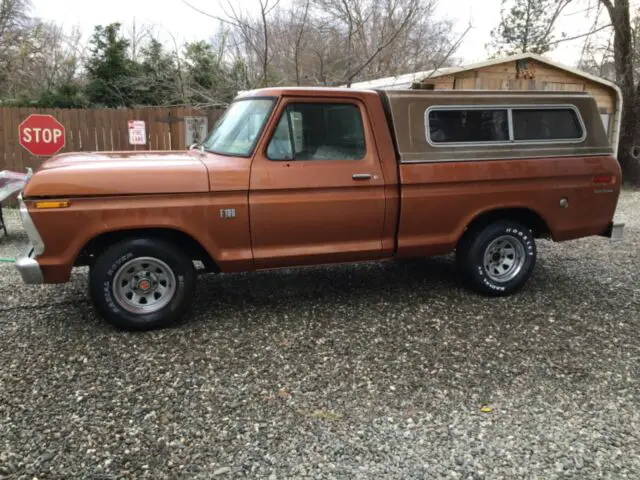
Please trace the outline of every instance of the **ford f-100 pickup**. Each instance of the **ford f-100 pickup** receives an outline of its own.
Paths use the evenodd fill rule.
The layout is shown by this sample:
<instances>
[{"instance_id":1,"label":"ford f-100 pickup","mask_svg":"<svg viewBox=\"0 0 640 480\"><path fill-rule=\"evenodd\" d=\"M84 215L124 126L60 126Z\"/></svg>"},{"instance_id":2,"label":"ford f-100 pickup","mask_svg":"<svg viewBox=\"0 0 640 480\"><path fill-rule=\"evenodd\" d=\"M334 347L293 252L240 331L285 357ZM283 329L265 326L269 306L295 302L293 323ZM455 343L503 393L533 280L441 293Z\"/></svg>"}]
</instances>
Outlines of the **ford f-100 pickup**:
<instances>
[{"instance_id":1,"label":"ford f-100 pickup","mask_svg":"<svg viewBox=\"0 0 640 480\"><path fill-rule=\"evenodd\" d=\"M94 152L63 153L45 161L29 179L19 199L23 224L31 244L16 264L26 284L67 282L75 266L89 266L89 291L98 312L111 324L125 329L150 329L167 325L185 316L192 303L198 272L243 272L261 269L431 256L454 253L460 278L477 293L494 296L513 294L524 286L535 268L538 238L559 242L590 236L619 237L624 227L613 222L620 190L621 171L592 96L571 92L376 90L340 88L267 88L240 93L203 142L183 151Z\"/></svg>"}]
</instances>

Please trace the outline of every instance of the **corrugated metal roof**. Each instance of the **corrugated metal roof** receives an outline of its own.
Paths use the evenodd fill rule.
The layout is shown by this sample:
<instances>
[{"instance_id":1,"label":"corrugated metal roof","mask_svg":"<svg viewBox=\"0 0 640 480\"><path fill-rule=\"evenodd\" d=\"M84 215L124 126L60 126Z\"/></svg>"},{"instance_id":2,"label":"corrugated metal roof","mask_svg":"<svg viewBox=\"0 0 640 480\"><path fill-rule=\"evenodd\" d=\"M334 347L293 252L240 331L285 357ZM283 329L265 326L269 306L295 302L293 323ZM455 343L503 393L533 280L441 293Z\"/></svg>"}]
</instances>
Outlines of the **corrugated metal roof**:
<instances>
[{"instance_id":1,"label":"corrugated metal roof","mask_svg":"<svg viewBox=\"0 0 640 480\"><path fill-rule=\"evenodd\" d=\"M362 89L366 89L377 88L381 89L392 88L408 88L414 83L423 81L428 78L433 78L445 75L459 71L463 69L462 67L448 67L446 68L435 69L381 78L368 81L357 82L351 84L351 88Z\"/></svg>"}]
</instances>

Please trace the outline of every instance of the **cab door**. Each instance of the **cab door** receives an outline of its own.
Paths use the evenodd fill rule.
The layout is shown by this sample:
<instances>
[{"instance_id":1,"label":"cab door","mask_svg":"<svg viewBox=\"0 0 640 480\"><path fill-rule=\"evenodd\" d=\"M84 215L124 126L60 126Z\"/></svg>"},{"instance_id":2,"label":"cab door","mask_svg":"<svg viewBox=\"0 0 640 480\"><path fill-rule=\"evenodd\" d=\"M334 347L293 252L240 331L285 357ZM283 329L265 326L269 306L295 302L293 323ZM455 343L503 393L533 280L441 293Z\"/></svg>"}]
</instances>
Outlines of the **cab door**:
<instances>
[{"instance_id":1,"label":"cab door","mask_svg":"<svg viewBox=\"0 0 640 480\"><path fill-rule=\"evenodd\" d=\"M278 105L274 118L255 153L250 176L249 204L252 245L255 268L266 268L363 260L380 258L382 254L382 239L385 216L385 182L365 108L359 100L348 98L322 98L285 97Z\"/></svg>"}]
</instances>

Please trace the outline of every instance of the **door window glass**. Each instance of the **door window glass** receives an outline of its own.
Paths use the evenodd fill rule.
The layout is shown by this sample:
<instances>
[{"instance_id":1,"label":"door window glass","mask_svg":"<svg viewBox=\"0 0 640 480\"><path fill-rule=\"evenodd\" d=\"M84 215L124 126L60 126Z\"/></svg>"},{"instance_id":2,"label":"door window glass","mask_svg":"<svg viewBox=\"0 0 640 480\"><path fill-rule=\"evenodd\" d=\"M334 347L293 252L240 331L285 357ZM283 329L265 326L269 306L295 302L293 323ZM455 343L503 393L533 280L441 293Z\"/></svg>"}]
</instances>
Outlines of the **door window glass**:
<instances>
[{"instance_id":1,"label":"door window glass","mask_svg":"<svg viewBox=\"0 0 640 480\"><path fill-rule=\"evenodd\" d=\"M355 160L362 159L366 153L363 121L358 106L350 104L322 103L295 103L287 106L280 120L267 149L267 157L272 160L291 160L302 161L325 160ZM282 145L288 143L288 148Z\"/></svg>"}]
</instances>

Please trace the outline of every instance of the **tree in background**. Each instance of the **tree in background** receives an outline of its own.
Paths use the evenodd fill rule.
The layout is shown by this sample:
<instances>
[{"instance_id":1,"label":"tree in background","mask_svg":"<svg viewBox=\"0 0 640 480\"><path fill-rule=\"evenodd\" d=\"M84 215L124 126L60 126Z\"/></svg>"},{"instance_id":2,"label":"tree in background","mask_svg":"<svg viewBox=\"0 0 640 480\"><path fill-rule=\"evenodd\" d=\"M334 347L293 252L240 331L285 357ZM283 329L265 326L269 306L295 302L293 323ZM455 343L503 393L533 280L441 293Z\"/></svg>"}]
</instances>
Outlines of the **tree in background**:
<instances>
[{"instance_id":1,"label":"tree in background","mask_svg":"<svg viewBox=\"0 0 640 480\"><path fill-rule=\"evenodd\" d=\"M621 89L623 100L623 106L618 158L621 164L625 181L636 186L640 186L640 124L640 80L638 46L638 30L633 27L639 25L632 20L629 0L599 0L606 10L613 28L613 57L615 69L616 82Z\"/></svg>"},{"instance_id":2,"label":"tree in background","mask_svg":"<svg viewBox=\"0 0 640 480\"><path fill-rule=\"evenodd\" d=\"M355 0L348 2L341 0L313 0L313 4L316 8L316 23L321 29L328 28L328 33L337 40L323 60L325 64L332 65L332 75L337 82L349 85L356 81L428 69L444 65L450 58L452 47L455 43L452 23L435 18L436 2L431 0L394 0L383 2L372 0Z\"/></svg>"},{"instance_id":3,"label":"tree in background","mask_svg":"<svg viewBox=\"0 0 640 480\"><path fill-rule=\"evenodd\" d=\"M565 8L573 0L502 0L502 7L501 12L502 18L497 28L492 30L491 35L494 40L487 46L493 51L495 56L510 55L522 53L544 54L552 50L555 43L554 30L557 19Z\"/></svg>"},{"instance_id":4,"label":"tree in background","mask_svg":"<svg viewBox=\"0 0 640 480\"><path fill-rule=\"evenodd\" d=\"M133 80L138 72L137 65L128 57L128 50L130 43L120 32L121 25L117 23L105 26L96 26L90 41L90 54L86 66L88 83L86 88L87 96L92 104L108 107L130 106L134 103L133 86Z\"/></svg>"},{"instance_id":5,"label":"tree in background","mask_svg":"<svg viewBox=\"0 0 640 480\"><path fill-rule=\"evenodd\" d=\"M302 0L283 7L276 1L260 0L260 12L252 16L229 0L220 6L224 15L218 16L194 7L186 0L182 0L186 5L224 25L227 41L223 59L225 64L243 65L247 88L267 85L316 84L324 85L347 84L376 77L432 69L450 64L452 55L459 45L460 39L456 40L451 22L437 18L435 14L436 0Z\"/></svg>"},{"instance_id":6,"label":"tree in background","mask_svg":"<svg viewBox=\"0 0 640 480\"><path fill-rule=\"evenodd\" d=\"M9 96L15 96L15 91L13 91L12 76L16 69L16 58L20 53L20 47L29 33L31 19L29 15L31 4L29 0L0 0L0 87L5 94Z\"/></svg>"},{"instance_id":7,"label":"tree in background","mask_svg":"<svg viewBox=\"0 0 640 480\"><path fill-rule=\"evenodd\" d=\"M629 0L598 0L590 35L586 36L579 68L614 82L619 86L622 94L623 106L619 137L618 159L621 165L625 183L640 187L640 127L638 123L640 119L640 8L632 12ZM597 35L593 34L604 30L603 34Z\"/></svg>"},{"instance_id":8,"label":"tree in background","mask_svg":"<svg viewBox=\"0 0 640 480\"><path fill-rule=\"evenodd\" d=\"M213 43L202 41L187 43L184 50L184 56L185 82L188 93L188 97L197 103L210 103L224 102L229 100L228 93L226 88L228 80L226 71L219 55L214 48Z\"/></svg>"},{"instance_id":9,"label":"tree in background","mask_svg":"<svg viewBox=\"0 0 640 480\"><path fill-rule=\"evenodd\" d=\"M71 91L79 91L82 87L79 76L82 62L81 53L76 47L80 39L80 32L76 29L69 35L65 34L61 26L48 22L44 22L36 20L33 24L29 35L25 37L20 50L20 55L15 58L17 67L13 75L13 82L15 87L19 88L23 96L29 98L64 96L76 97ZM83 102L78 96L72 103Z\"/></svg>"},{"instance_id":10,"label":"tree in background","mask_svg":"<svg viewBox=\"0 0 640 480\"><path fill-rule=\"evenodd\" d=\"M158 106L164 106L179 103L183 100L181 90L182 78L173 56L166 52L161 42L155 38L150 38L147 44L140 48L140 59L133 59L135 76L133 82L132 101L136 104Z\"/></svg>"},{"instance_id":11,"label":"tree in background","mask_svg":"<svg viewBox=\"0 0 640 480\"><path fill-rule=\"evenodd\" d=\"M43 108L88 108L89 102L81 85L76 82L68 82L56 86L51 89L41 92L33 103L38 107Z\"/></svg>"},{"instance_id":12,"label":"tree in background","mask_svg":"<svg viewBox=\"0 0 640 480\"><path fill-rule=\"evenodd\" d=\"M281 5L279 0L259 0L259 12L251 13L244 4L230 0L220 0L223 13L219 16L200 11L216 20L211 39L181 45L173 37L173 45L163 42L158 34L159 27L138 24L134 21L124 29L119 23L95 26L86 51L82 45L79 30L66 35L60 26L30 17L30 0L0 0L0 103L55 107L114 107L144 105L225 105L241 90L270 85L325 85L350 84L356 81L419 70L432 70L453 64L452 56L462 39L455 40L452 22L435 17L436 0L302 0Z\"/></svg>"},{"instance_id":13,"label":"tree in background","mask_svg":"<svg viewBox=\"0 0 640 480\"><path fill-rule=\"evenodd\" d=\"M80 39L80 32L76 29L66 35L61 26L51 22L44 22L30 15L30 2L26 0L0 0L0 102L11 105L30 105L41 106L58 105L58 98L61 106L80 106L86 104L79 77L82 61L82 53L78 46Z\"/></svg>"}]
</instances>

